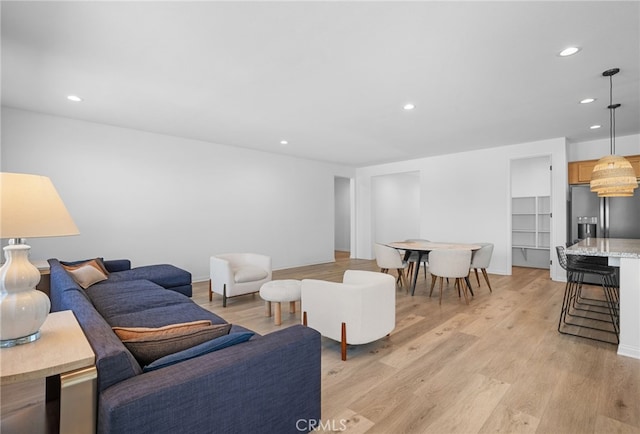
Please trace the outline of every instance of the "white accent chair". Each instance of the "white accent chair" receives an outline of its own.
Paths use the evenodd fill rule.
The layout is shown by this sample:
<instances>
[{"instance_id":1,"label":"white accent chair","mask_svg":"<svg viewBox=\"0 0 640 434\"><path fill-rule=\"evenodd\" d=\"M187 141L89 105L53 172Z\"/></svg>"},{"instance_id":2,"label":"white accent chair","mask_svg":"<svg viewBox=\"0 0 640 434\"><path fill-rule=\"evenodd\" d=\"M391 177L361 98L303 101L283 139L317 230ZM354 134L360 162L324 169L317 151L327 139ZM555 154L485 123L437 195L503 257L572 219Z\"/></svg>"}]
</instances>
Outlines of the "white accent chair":
<instances>
[{"instance_id":1,"label":"white accent chair","mask_svg":"<svg viewBox=\"0 0 640 434\"><path fill-rule=\"evenodd\" d=\"M492 243L474 243L481 246L481 249L477 250L472 253L470 268L474 270L478 285L480 287L480 282L478 273L478 269L480 269L487 284L489 288L490 292L493 292L491 287L486 269L488 268L490 263L494 246Z\"/></svg>"},{"instance_id":2,"label":"white accent chair","mask_svg":"<svg viewBox=\"0 0 640 434\"><path fill-rule=\"evenodd\" d=\"M212 301L212 296L214 292L223 296L223 307L226 307L228 298L258 292L263 284L272 280L272 261L270 256L253 253L228 253L212 256L210 260L209 301Z\"/></svg>"},{"instance_id":3,"label":"white accent chair","mask_svg":"<svg viewBox=\"0 0 640 434\"><path fill-rule=\"evenodd\" d=\"M440 305L442 301L443 278L455 278L455 286L458 290L459 295L462 288L466 303L469 304L467 281L469 273L471 258L471 250L457 249L449 250L435 250L430 252L429 259L429 267L432 278L432 282L429 296L431 297L436 280L440 278Z\"/></svg>"},{"instance_id":4,"label":"white accent chair","mask_svg":"<svg viewBox=\"0 0 640 434\"><path fill-rule=\"evenodd\" d=\"M388 335L395 327L395 279L389 275L371 271L347 270L344 274L342 283L308 279L301 280L301 309L303 313L303 324L318 331L321 335L341 343L341 357L344 362L346 358L347 344L356 345L369 343Z\"/></svg>"},{"instance_id":5,"label":"white accent chair","mask_svg":"<svg viewBox=\"0 0 640 434\"><path fill-rule=\"evenodd\" d=\"M382 273L388 273L391 268L397 270L398 276L396 280L396 284L399 283L407 288L404 271L407 267L408 263L402 259L400 252L396 249L382 244L376 243L374 246L374 251L377 265Z\"/></svg>"}]
</instances>

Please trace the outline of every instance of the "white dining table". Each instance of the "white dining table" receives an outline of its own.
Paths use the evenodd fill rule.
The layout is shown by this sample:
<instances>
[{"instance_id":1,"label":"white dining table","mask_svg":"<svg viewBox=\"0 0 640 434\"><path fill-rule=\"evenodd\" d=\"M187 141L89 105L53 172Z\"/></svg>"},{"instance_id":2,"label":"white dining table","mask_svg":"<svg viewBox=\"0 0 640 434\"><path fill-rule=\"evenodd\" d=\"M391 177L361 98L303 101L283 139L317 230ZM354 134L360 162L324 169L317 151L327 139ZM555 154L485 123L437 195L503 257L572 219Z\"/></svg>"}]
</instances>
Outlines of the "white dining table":
<instances>
[{"instance_id":1,"label":"white dining table","mask_svg":"<svg viewBox=\"0 0 640 434\"><path fill-rule=\"evenodd\" d=\"M396 249L405 251L405 261L412 252L416 252L418 256L418 260L415 268L412 282L411 295L414 296L420 265L422 262L422 257L432 251L437 250L469 250L473 251L478 250L482 247L476 244L471 244L444 242L420 241L398 241L385 244L388 246ZM468 276L465 279L467 285L471 292L472 296L474 295L470 283Z\"/></svg>"}]
</instances>

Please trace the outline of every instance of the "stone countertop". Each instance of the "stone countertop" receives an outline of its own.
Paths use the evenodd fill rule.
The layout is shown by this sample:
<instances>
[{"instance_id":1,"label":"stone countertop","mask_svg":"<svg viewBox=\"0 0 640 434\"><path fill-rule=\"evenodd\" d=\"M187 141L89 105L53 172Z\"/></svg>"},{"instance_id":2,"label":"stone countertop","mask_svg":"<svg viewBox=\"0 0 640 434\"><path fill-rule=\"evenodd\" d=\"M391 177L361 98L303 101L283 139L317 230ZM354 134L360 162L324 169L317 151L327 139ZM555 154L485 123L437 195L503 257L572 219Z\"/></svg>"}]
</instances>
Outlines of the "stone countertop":
<instances>
[{"instance_id":1,"label":"stone countertop","mask_svg":"<svg viewBox=\"0 0 640 434\"><path fill-rule=\"evenodd\" d=\"M595 238L587 238L567 248L565 253L576 255L594 256L627 258L635 258L640 259L640 239Z\"/></svg>"}]
</instances>

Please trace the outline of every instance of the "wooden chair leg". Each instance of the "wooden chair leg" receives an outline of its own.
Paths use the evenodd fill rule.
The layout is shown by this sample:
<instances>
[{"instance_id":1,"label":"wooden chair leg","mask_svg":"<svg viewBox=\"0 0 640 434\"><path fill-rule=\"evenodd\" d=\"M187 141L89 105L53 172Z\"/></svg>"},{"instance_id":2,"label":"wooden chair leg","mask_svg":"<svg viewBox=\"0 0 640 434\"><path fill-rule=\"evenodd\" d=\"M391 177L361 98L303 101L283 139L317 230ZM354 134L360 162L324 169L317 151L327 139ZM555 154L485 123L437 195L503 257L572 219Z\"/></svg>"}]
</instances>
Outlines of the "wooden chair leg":
<instances>
[{"instance_id":1,"label":"wooden chair leg","mask_svg":"<svg viewBox=\"0 0 640 434\"><path fill-rule=\"evenodd\" d=\"M307 324L307 313L305 310L303 313L303 325L306 326L307 326L308 322Z\"/></svg>"},{"instance_id":2,"label":"wooden chair leg","mask_svg":"<svg viewBox=\"0 0 640 434\"><path fill-rule=\"evenodd\" d=\"M346 361L347 350L346 323L342 322L341 333L341 357L342 361Z\"/></svg>"},{"instance_id":3,"label":"wooden chair leg","mask_svg":"<svg viewBox=\"0 0 640 434\"><path fill-rule=\"evenodd\" d=\"M441 305L442 300L443 286L443 279L444 278L440 277L440 295L439 304Z\"/></svg>"},{"instance_id":4,"label":"wooden chair leg","mask_svg":"<svg viewBox=\"0 0 640 434\"><path fill-rule=\"evenodd\" d=\"M476 268L474 268L474 270L476 278L478 285L479 286L480 286L480 282L478 273L478 269Z\"/></svg>"},{"instance_id":5,"label":"wooden chair leg","mask_svg":"<svg viewBox=\"0 0 640 434\"><path fill-rule=\"evenodd\" d=\"M432 281L430 289L429 297L431 297L433 290L438 276L432 275Z\"/></svg>"},{"instance_id":6,"label":"wooden chair leg","mask_svg":"<svg viewBox=\"0 0 640 434\"><path fill-rule=\"evenodd\" d=\"M404 274L404 270L400 268L398 270L397 268L398 276L398 280L400 284L401 287L406 287L407 285L406 277Z\"/></svg>"},{"instance_id":7,"label":"wooden chair leg","mask_svg":"<svg viewBox=\"0 0 640 434\"><path fill-rule=\"evenodd\" d=\"M211 303L212 299L212 282L210 278L209 280L209 300Z\"/></svg>"},{"instance_id":8,"label":"wooden chair leg","mask_svg":"<svg viewBox=\"0 0 640 434\"><path fill-rule=\"evenodd\" d=\"M467 305L469 304L469 299L468 290L465 282L460 278L458 278L456 279L459 289L462 285L463 289L463 292L465 300Z\"/></svg>"},{"instance_id":9,"label":"wooden chair leg","mask_svg":"<svg viewBox=\"0 0 640 434\"><path fill-rule=\"evenodd\" d=\"M489 280L487 270L483 268L484 269L481 269L483 276L490 290L491 293L492 291L492 289Z\"/></svg>"},{"instance_id":10,"label":"wooden chair leg","mask_svg":"<svg viewBox=\"0 0 640 434\"><path fill-rule=\"evenodd\" d=\"M470 294L472 297L475 296L470 282L469 275L462 279L465 281L466 285L466 287L470 293Z\"/></svg>"}]
</instances>

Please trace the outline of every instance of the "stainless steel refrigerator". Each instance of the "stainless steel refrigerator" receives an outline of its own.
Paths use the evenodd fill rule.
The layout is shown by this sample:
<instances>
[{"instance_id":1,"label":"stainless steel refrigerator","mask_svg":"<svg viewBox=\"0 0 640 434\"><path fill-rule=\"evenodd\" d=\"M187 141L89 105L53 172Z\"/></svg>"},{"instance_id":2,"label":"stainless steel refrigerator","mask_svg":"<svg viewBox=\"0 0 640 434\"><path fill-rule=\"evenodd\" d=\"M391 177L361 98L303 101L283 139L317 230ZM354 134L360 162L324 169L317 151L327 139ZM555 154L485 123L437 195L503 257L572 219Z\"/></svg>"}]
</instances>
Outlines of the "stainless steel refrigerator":
<instances>
[{"instance_id":1,"label":"stainless steel refrigerator","mask_svg":"<svg viewBox=\"0 0 640 434\"><path fill-rule=\"evenodd\" d=\"M605 238L625 238L640 239L640 193L637 188L633 197L598 198L597 194L590 191L590 185L571 185L570 189L567 233L569 237L567 241L571 242L581 238L579 232L578 217L597 217L595 236Z\"/></svg>"},{"instance_id":2,"label":"stainless steel refrigerator","mask_svg":"<svg viewBox=\"0 0 640 434\"><path fill-rule=\"evenodd\" d=\"M590 236L604 238L623 238L640 239L640 189L636 189L633 197L598 198L597 194L590 191L590 185L571 185L569 197L567 231L568 237L567 244L571 245L577 240ZM607 265L607 258L589 257L590 261ZM598 279L585 277L585 283L600 284ZM588 221L595 217L598 221L593 225L583 222ZM581 217L588 217L580 221Z\"/></svg>"}]
</instances>

